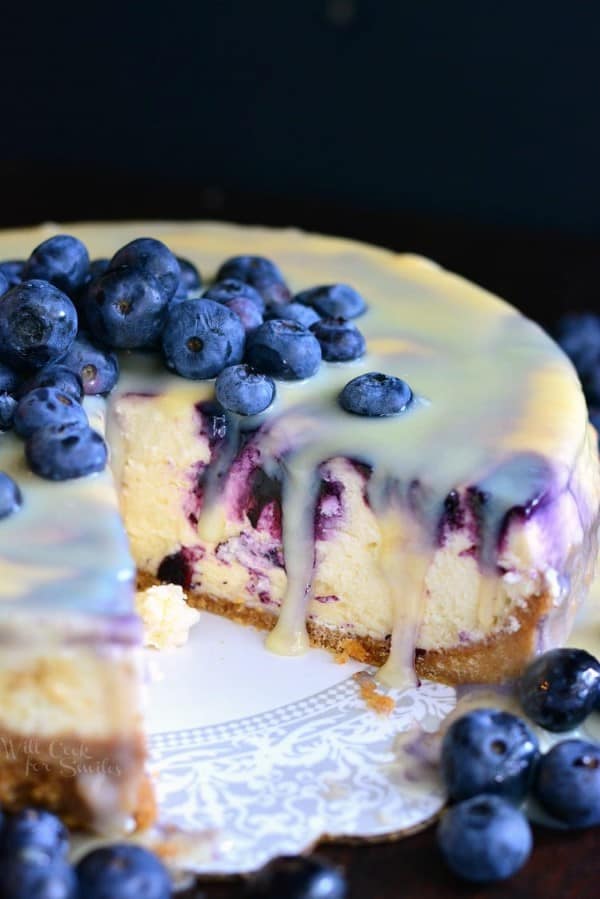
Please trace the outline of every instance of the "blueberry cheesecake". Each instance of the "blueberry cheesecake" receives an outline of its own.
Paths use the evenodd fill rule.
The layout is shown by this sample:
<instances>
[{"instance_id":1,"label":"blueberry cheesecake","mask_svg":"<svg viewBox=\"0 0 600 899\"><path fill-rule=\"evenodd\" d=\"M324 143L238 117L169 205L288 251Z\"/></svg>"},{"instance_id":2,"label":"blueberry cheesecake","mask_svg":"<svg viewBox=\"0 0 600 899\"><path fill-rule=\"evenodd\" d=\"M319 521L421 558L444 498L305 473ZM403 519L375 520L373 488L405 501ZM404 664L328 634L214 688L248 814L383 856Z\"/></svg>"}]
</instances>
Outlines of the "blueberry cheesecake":
<instances>
[{"instance_id":1,"label":"blueberry cheesecake","mask_svg":"<svg viewBox=\"0 0 600 899\"><path fill-rule=\"evenodd\" d=\"M506 303L426 260L341 240L285 231L211 224L89 225L4 232L0 237L0 259L6 259L0 312L0 736L14 751L0 760L0 804L15 809L35 799L72 823L100 830L152 819L142 720L141 623L134 602L135 589L172 585L182 590L188 604L267 630L267 649L287 656L304 652L312 645L377 665L382 682L402 688L421 675L449 683L498 682L518 675L535 653L562 644L592 576L596 558L600 486L596 440L575 368L548 335ZM74 777L64 777L65 755L83 745L88 757ZM26 761L33 740L37 770Z\"/></svg>"}]
</instances>

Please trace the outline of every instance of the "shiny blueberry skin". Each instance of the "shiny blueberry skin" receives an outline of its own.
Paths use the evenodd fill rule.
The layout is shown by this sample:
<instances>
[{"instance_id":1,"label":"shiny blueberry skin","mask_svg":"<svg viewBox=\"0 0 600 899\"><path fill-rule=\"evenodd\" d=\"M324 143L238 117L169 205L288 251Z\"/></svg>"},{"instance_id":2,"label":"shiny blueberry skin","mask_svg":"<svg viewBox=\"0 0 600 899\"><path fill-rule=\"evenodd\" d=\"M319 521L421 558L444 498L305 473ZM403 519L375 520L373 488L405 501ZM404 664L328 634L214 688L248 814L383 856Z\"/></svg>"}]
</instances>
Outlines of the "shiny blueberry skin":
<instances>
[{"instance_id":1,"label":"shiny blueberry skin","mask_svg":"<svg viewBox=\"0 0 600 899\"><path fill-rule=\"evenodd\" d=\"M266 375L256 372L247 365L239 364L224 369L217 377L215 387L217 400L228 411L245 416L258 414L268 408L275 396L276 388L272 379Z\"/></svg>"},{"instance_id":2,"label":"shiny blueberry skin","mask_svg":"<svg viewBox=\"0 0 600 899\"><path fill-rule=\"evenodd\" d=\"M49 861L34 855L23 858L8 858L2 861L0 887L0 899L79 899L75 872L69 863L59 857Z\"/></svg>"},{"instance_id":3,"label":"shiny blueberry skin","mask_svg":"<svg viewBox=\"0 0 600 899\"><path fill-rule=\"evenodd\" d=\"M367 305L363 297L353 288L345 284L335 284L314 287L301 292L294 297L295 301L314 308L323 317L342 317L346 319L354 318L364 313L367 309Z\"/></svg>"},{"instance_id":4,"label":"shiny blueberry skin","mask_svg":"<svg viewBox=\"0 0 600 899\"><path fill-rule=\"evenodd\" d=\"M305 328L310 329L312 325L319 321L321 317L314 309L297 302L291 302L286 304L284 309L277 309L267 313L266 318L270 319L282 317L289 321L293 321L301 325Z\"/></svg>"},{"instance_id":5,"label":"shiny blueberry skin","mask_svg":"<svg viewBox=\"0 0 600 899\"><path fill-rule=\"evenodd\" d=\"M263 316L265 312L265 302L260 293L252 286L237 278L228 278L216 282L207 289L203 294L203 298L212 300L216 302L226 303L235 298L243 297L252 301Z\"/></svg>"},{"instance_id":6,"label":"shiny blueberry skin","mask_svg":"<svg viewBox=\"0 0 600 899\"><path fill-rule=\"evenodd\" d=\"M233 278L238 279L254 287L261 295L266 303L276 305L289 302L291 294L279 269L274 262L264 257L256 256L241 255L229 259L224 262L217 273L217 281Z\"/></svg>"},{"instance_id":7,"label":"shiny blueberry skin","mask_svg":"<svg viewBox=\"0 0 600 899\"><path fill-rule=\"evenodd\" d=\"M600 664L592 655L581 649L562 648L549 651L533 660L521 677L518 686L519 698L524 711L535 723L553 732L562 732L572 729L582 722L593 709L600 689Z\"/></svg>"},{"instance_id":8,"label":"shiny blueberry skin","mask_svg":"<svg viewBox=\"0 0 600 899\"><path fill-rule=\"evenodd\" d=\"M245 336L244 328L238 316L221 304L202 298L182 301L171 307L168 314L163 336L163 349L166 365L185 378L204 379L216 377L226 366L239 363L243 357Z\"/></svg>"},{"instance_id":9,"label":"shiny blueberry skin","mask_svg":"<svg viewBox=\"0 0 600 899\"><path fill-rule=\"evenodd\" d=\"M17 405L17 400L10 394L6 392L0 392L0 432L12 429L14 425L14 417Z\"/></svg>"},{"instance_id":10,"label":"shiny blueberry skin","mask_svg":"<svg viewBox=\"0 0 600 899\"><path fill-rule=\"evenodd\" d=\"M88 252L84 244L78 239L69 235L57 235L46 240L36 247L25 264L22 274L22 280L35 279L42 279L51 283L69 296L76 295L87 279L90 264Z\"/></svg>"},{"instance_id":11,"label":"shiny blueberry skin","mask_svg":"<svg viewBox=\"0 0 600 899\"><path fill-rule=\"evenodd\" d=\"M142 847L130 844L116 845L96 849L84 857L76 866L76 873L81 897L87 899L146 899L169 899L172 894L172 882L167 870L157 856Z\"/></svg>"},{"instance_id":12,"label":"shiny blueberry skin","mask_svg":"<svg viewBox=\"0 0 600 899\"><path fill-rule=\"evenodd\" d=\"M60 481L80 477L101 471L105 468L107 460L107 447L102 437L88 426L74 423L59 425L49 425L38 429L26 442L25 451L28 464L34 473L48 480Z\"/></svg>"},{"instance_id":13,"label":"shiny blueberry skin","mask_svg":"<svg viewBox=\"0 0 600 899\"><path fill-rule=\"evenodd\" d=\"M412 400L412 392L407 383L396 377L374 372L369 372L353 379L346 384L339 396L339 403L345 411L362 416L377 417L395 415L403 412L408 407Z\"/></svg>"},{"instance_id":14,"label":"shiny blueberry skin","mask_svg":"<svg viewBox=\"0 0 600 899\"><path fill-rule=\"evenodd\" d=\"M9 475L4 472L0 471L0 520L8 517L18 510L22 504L22 496L19 487Z\"/></svg>"},{"instance_id":15,"label":"shiny blueberry skin","mask_svg":"<svg viewBox=\"0 0 600 899\"><path fill-rule=\"evenodd\" d=\"M479 795L463 801L449 808L443 815L437 829L437 843L446 862L453 872L463 879L480 883L488 883L509 878L521 868L529 857L532 847L532 835L530 826L524 814L508 801L498 796L490 795Z\"/></svg>"},{"instance_id":16,"label":"shiny blueberry skin","mask_svg":"<svg viewBox=\"0 0 600 899\"><path fill-rule=\"evenodd\" d=\"M168 301L157 279L151 274L132 268L120 268L108 272L90 283L82 301L83 308L89 330L94 338L110 347L125 349L153 348L159 339L165 322Z\"/></svg>"},{"instance_id":17,"label":"shiny blueberry skin","mask_svg":"<svg viewBox=\"0 0 600 899\"><path fill-rule=\"evenodd\" d=\"M539 753L537 738L523 720L514 715L495 709L477 709L466 714L452 723L444 736L441 755L441 770L449 797L452 801L459 801L483 793L493 793L518 802L524 798L528 790Z\"/></svg>"},{"instance_id":18,"label":"shiny blueberry skin","mask_svg":"<svg viewBox=\"0 0 600 899\"><path fill-rule=\"evenodd\" d=\"M202 288L202 278L200 273L196 266L186 258L180 257L176 257L178 263L180 267L180 282L176 291L187 294L198 291Z\"/></svg>"},{"instance_id":19,"label":"shiny blueberry skin","mask_svg":"<svg viewBox=\"0 0 600 899\"><path fill-rule=\"evenodd\" d=\"M17 284L22 280L22 274L25 264L25 260L5 260L0 262L0 272L4 275L8 282L9 287L15 286Z\"/></svg>"},{"instance_id":20,"label":"shiny blueberry skin","mask_svg":"<svg viewBox=\"0 0 600 899\"><path fill-rule=\"evenodd\" d=\"M7 278L1 270L0 272L0 298L9 288L9 283Z\"/></svg>"},{"instance_id":21,"label":"shiny blueberry skin","mask_svg":"<svg viewBox=\"0 0 600 899\"><path fill-rule=\"evenodd\" d=\"M49 858L59 858L66 859L69 851L69 838L67 830L59 818L50 812L40 809L28 808L6 817L3 828L0 832L0 856L4 857L17 855L26 849L34 848L45 854Z\"/></svg>"},{"instance_id":22,"label":"shiny blueberry skin","mask_svg":"<svg viewBox=\"0 0 600 899\"><path fill-rule=\"evenodd\" d=\"M17 391L21 382L21 376L7 365L0 361L0 392L5 392L13 394ZM1 306L0 308L0 315L1 313Z\"/></svg>"},{"instance_id":23,"label":"shiny blueberry skin","mask_svg":"<svg viewBox=\"0 0 600 899\"><path fill-rule=\"evenodd\" d=\"M318 341L312 333L295 322L275 318L264 323L248 337L246 357L249 364L257 370L283 380L298 380L308 378L316 373L321 363L321 349Z\"/></svg>"},{"instance_id":24,"label":"shiny blueberry skin","mask_svg":"<svg viewBox=\"0 0 600 899\"><path fill-rule=\"evenodd\" d=\"M571 828L581 828L600 824L600 745L577 739L569 739L556 744L541 760L537 768L534 786L534 794L545 810L554 817Z\"/></svg>"},{"instance_id":25,"label":"shiny blueberry skin","mask_svg":"<svg viewBox=\"0 0 600 899\"><path fill-rule=\"evenodd\" d=\"M245 297L238 297L225 302L223 305L238 316L244 327L246 333L253 331L263 323L263 317L253 301Z\"/></svg>"},{"instance_id":26,"label":"shiny blueberry skin","mask_svg":"<svg viewBox=\"0 0 600 899\"><path fill-rule=\"evenodd\" d=\"M310 857L296 856L280 856L267 863L249 878L243 895L249 899L345 899L348 894L347 884L341 871L326 861L315 856Z\"/></svg>"},{"instance_id":27,"label":"shiny blueberry skin","mask_svg":"<svg viewBox=\"0 0 600 899\"><path fill-rule=\"evenodd\" d=\"M555 329L555 336L559 344L572 361L581 380L588 403L595 405L600 405L600 316L590 313L568 313L561 317Z\"/></svg>"},{"instance_id":28,"label":"shiny blueberry skin","mask_svg":"<svg viewBox=\"0 0 600 899\"><path fill-rule=\"evenodd\" d=\"M83 397L83 387L81 379L78 374L65 365L62 360L58 363L53 363L41 369L21 385L18 395L21 397L39 387L52 387L69 396L80 403Z\"/></svg>"},{"instance_id":29,"label":"shiny blueberry skin","mask_svg":"<svg viewBox=\"0 0 600 899\"><path fill-rule=\"evenodd\" d=\"M88 395L106 395L113 389L119 379L119 365L116 355L108 349L100 344L93 341L87 333L80 331L66 354L61 360L61 364L75 372L82 382L84 393Z\"/></svg>"},{"instance_id":30,"label":"shiny blueberry skin","mask_svg":"<svg viewBox=\"0 0 600 899\"><path fill-rule=\"evenodd\" d=\"M181 276L180 266L175 256L164 243L153 238L146 238L142 237L132 241L120 249L112 258L110 262L110 270L116 270L125 267L137 270L145 275L149 275L156 279L165 302L171 299L177 291Z\"/></svg>"},{"instance_id":31,"label":"shiny blueberry skin","mask_svg":"<svg viewBox=\"0 0 600 899\"><path fill-rule=\"evenodd\" d=\"M38 387L23 396L18 403L14 419L14 427L19 436L26 438L30 436L37 430L48 425L69 423L81 425L87 425L87 417L83 408L77 400L53 387Z\"/></svg>"},{"instance_id":32,"label":"shiny blueberry skin","mask_svg":"<svg viewBox=\"0 0 600 899\"><path fill-rule=\"evenodd\" d=\"M366 348L365 338L355 325L343 318L325 318L312 325L310 330L317 338L321 347L323 359L329 362L344 362L357 359L364 355Z\"/></svg>"},{"instance_id":33,"label":"shiny blueberry skin","mask_svg":"<svg viewBox=\"0 0 600 899\"><path fill-rule=\"evenodd\" d=\"M76 335L78 324L77 312L69 297L47 281L37 280L27 280L13 287L0 299L0 350L4 362L16 368L39 368L61 357L68 349Z\"/></svg>"}]
</instances>

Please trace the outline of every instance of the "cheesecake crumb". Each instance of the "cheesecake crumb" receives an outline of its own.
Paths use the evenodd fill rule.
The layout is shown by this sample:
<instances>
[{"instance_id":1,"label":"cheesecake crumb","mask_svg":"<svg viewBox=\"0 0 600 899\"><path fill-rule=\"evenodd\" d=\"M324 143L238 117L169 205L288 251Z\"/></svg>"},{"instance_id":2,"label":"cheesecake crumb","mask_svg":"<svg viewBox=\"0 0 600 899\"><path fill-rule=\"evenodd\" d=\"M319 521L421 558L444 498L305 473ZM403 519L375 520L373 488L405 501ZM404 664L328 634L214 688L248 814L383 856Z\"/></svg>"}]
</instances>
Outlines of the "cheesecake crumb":
<instances>
[{"instance_id":1,"label":"cheesecake crumb","mask_svg":"<svg viewBox=\"0 0 600 899\"><path fill-rule=\"evenodd\" d=\"M144 645L162 650L182 646L187 642L190 629L199 620L200 613L187 605L184 590L178 585L158 585L136 592L135 607L143 622L144 628Z\"/></svg>"},{"instance_id":2,"label":"cheesecake crumb","mask_svg":"<svg viewBox=\"0 0 600 899\"><path fill-rule=\"evenodd\" d=\"M360 662L369 662L369 654L358 640L349 639L344 641L342 648L335 656L335 661L339 664L344 664L350 660L351 658Z\"/></svg>"},{"instance_id":3,"label":"cheesecake crumb","mask_svg":"<svg viewBox=\"0 0 600 899\"><path fill-rule=\"evenodd\" d=\"M361 696L369 708L379 714L388 716L393 711L395 704L392 698L378 691L373 677L365 672L360 672L356 677L359 687Z\"/></svg>"}]
</instances>

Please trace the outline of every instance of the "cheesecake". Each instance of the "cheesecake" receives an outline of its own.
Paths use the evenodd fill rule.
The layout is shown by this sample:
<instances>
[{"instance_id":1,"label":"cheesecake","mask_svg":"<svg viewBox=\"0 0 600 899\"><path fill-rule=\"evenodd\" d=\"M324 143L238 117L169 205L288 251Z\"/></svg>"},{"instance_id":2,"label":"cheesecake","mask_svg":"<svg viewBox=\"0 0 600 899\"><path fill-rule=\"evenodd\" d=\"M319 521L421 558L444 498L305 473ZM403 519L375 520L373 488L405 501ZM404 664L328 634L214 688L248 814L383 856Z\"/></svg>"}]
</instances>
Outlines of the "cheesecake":
<instances>
[{"instance_id":1,"label":"cheesecake","mask_svg":"<svg viewBox=\"0 0 600 899\"><path fill-rule=\"evenodd\" d=\"M39 227L0 234L0 258L26 257L42 240L65 230L83 240L93 256L108 256L138 236L153 236L194 263L210 281L225 260L243 252L274 260L286 278L287 294L268 298L284 320L286 303L316 285L349 284L367 302L354 321L364 340L364 350L348 361L323 361L308 378L276 378L276 396L264 412L243 416L228 411L217 401L214 378L188 379L166 369L160 352L119 351L119 381L107 397L89 396L83 401L91 426L106 437L111 465L97 474L57 483L43 480L28 469L21 442L12 432L0 435L0 469L16 481L23 499L19 511L0 522L0 741L0 805L11 808L34 802L58 810L69 823L102 831L150 821L154 813L151 787L144 766L142 632L134 594L172 584L190 605L266 630L266 650L293 656L315 646L377 666L380 681L394 687L413 686L420 676L453 684L498 682L517 676L533 654L564 642L592 577L596 559L600 496L597 442L574 367L543 330L500 299L423 258L296 231L209 224L132 224ZM408 398L395 414L364 415L343 401L349 384L367 375L402 380ZM138 609L158 609L162 594L151 592Z\"/></svg>"}]
</instances>

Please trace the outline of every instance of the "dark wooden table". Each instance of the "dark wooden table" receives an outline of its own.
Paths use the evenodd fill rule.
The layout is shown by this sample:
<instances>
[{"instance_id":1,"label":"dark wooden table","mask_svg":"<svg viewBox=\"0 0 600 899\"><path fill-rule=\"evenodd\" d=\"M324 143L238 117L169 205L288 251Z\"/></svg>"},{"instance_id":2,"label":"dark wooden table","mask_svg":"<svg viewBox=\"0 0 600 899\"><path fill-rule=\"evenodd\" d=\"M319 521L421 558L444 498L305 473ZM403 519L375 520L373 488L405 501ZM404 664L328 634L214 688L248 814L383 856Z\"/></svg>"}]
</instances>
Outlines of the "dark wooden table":
<instances>
[{"instance_id":1,"label":"dark wooden table","mask_svg":"<svg viewBox=\"0 0 600 899\"><path fill-rule=\"evenodd\" d=\"M229 192L216 184L148 180L112 171L65 170L20 164L4 165L0 174L0 227L23 225L51 219L56 221L137 218L206 218L285 226L289 225L361 239L398 250L424 253L508 299L529 315L548 326L566 309L583 308L600 309L600 238L549 232L532 232L451 221L430 220L407 214L326 206L317 197L298 200ZM435 848L433 828L405 840L366 845L324 845L318 852L346 869L352 899L452 899L456 897L513 897L517 899L596 899L600 888L600 829L571 834L536 829L534 854L522 871L508 882L484 888L463 883L447 872ZM240 880L203 883L196 894L213 899L234 899L243 893Z\"/></svg>"}]
</instances>

